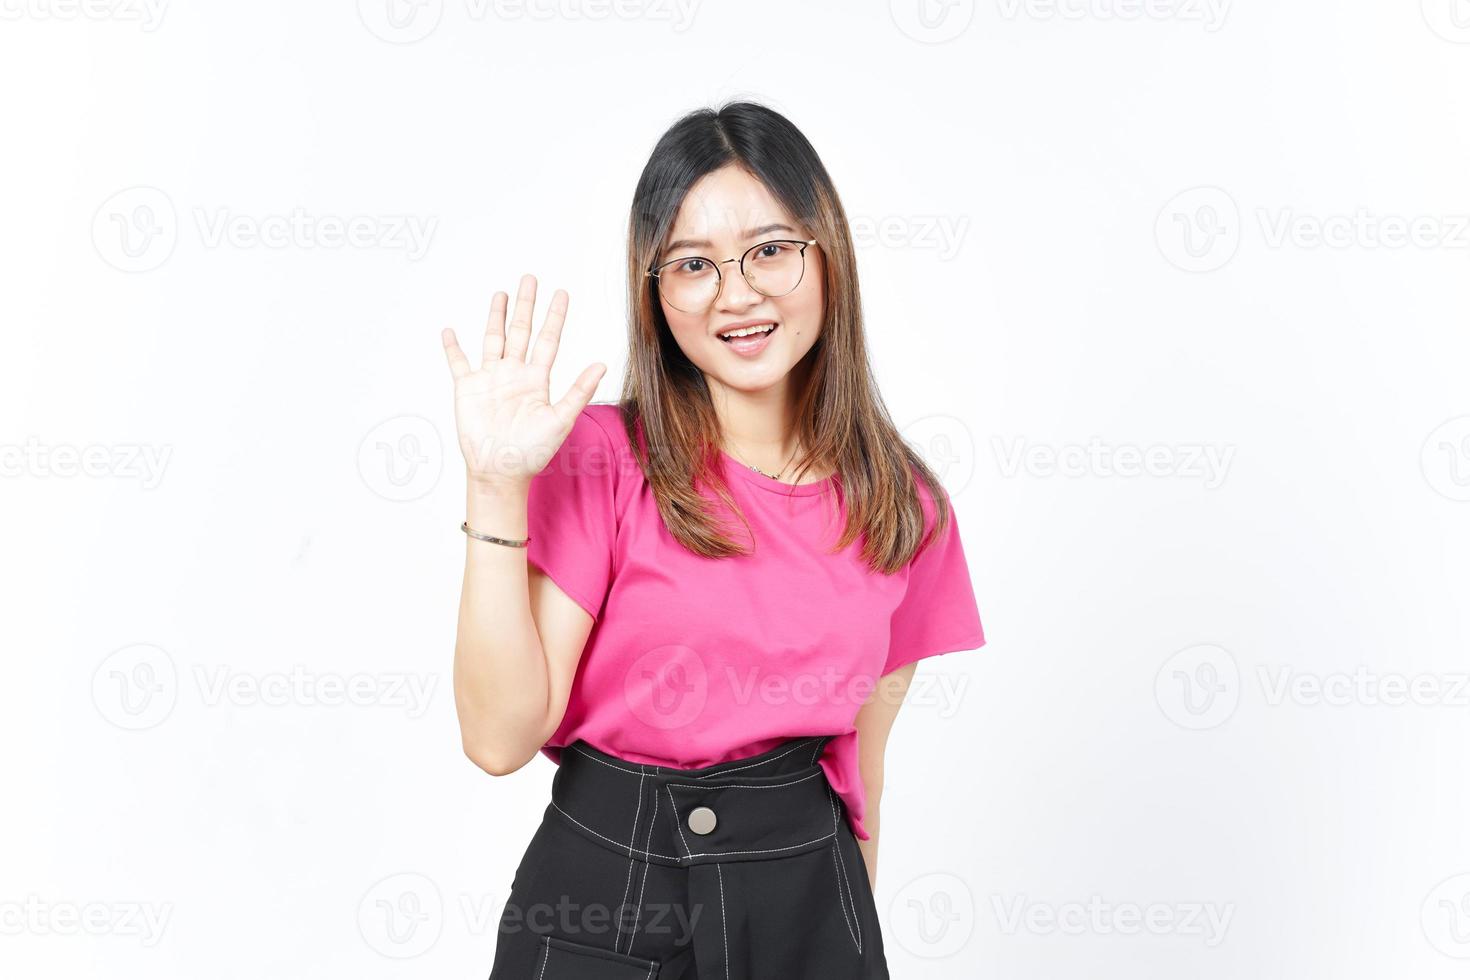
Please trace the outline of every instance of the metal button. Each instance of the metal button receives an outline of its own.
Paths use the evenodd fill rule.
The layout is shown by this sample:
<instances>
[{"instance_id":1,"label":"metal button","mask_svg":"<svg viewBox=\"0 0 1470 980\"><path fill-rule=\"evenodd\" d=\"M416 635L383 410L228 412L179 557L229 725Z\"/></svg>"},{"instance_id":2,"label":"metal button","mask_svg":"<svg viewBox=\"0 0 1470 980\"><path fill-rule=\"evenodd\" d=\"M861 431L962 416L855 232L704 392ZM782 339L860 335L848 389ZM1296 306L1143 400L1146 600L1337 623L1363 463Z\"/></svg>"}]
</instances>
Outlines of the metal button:
<instances>
[{"instance_id":1,"label":"metal button","mask_svg":"<svg viewBox=\"0 0 1470 980\"><path fill-rule=\"evenodd\" d=\"M697 834L706 835L713 831L716 825L716 815L710 807L700 806L692 810L689 814L687 823L691 831Z\"/></svg>"}]
</instances>

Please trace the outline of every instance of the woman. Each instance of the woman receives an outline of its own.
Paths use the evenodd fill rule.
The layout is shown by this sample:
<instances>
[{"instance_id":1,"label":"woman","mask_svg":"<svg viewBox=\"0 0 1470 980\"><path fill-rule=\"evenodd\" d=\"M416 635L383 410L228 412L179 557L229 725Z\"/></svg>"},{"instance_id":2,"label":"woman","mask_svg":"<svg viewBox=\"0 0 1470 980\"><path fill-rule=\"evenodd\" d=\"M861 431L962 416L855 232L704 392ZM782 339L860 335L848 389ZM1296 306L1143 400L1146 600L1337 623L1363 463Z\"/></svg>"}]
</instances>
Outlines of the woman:
<instances>
[{"instance_id":1,"label":"woman","mask_svg":"<svg viewBox=\"0 0 1470 980\"><path fill-rule=\"evenodd\" d=\"M888 419L868 366L853 248L839 198L813 147L788 120L767 107L742 102L686 115L658 141L634 194L629 230L630 358L620 402L589 405L605 366L589 365L561 401L550 403L548 383L569 301L559 289L531 346L536 280L523 276L508 328L506 294L494 295L480 366L471 366L449 329L442 335L454 380L457 427L468 471L467 555L455 658L456 701L466 755L490 774L513 773L540 752L558 764L549 805L518 867L500 926L491 979L887 978L874 895L884 744L918 659L985 643L960 538L945 490Z\"/></svg>"}]
</instances>

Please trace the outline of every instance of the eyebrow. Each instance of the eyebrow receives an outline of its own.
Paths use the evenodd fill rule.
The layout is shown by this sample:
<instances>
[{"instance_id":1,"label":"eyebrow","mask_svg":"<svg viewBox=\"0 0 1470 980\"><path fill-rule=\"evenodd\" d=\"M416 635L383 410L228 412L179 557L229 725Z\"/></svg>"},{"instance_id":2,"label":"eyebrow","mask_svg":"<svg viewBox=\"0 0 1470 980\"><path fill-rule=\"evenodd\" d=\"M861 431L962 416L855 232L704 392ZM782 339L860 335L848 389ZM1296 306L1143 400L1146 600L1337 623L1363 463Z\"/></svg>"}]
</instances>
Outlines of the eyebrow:
<instances>
[{"instance_id":1,"label":"eyebrow","mask_svg":"<svg viewBox=\"0 0 1470 980\"><path fill-rule=\"evenodd\" d=\"M775 223L742 232L742 240L747 240L773 232L780 231L794 233L794 229L784 224ZM691 247L707 248L712 247L712 243L706 240L679 239L666 246L664 251L668 252L678 248Z\"/></svg>"}]
</instances>

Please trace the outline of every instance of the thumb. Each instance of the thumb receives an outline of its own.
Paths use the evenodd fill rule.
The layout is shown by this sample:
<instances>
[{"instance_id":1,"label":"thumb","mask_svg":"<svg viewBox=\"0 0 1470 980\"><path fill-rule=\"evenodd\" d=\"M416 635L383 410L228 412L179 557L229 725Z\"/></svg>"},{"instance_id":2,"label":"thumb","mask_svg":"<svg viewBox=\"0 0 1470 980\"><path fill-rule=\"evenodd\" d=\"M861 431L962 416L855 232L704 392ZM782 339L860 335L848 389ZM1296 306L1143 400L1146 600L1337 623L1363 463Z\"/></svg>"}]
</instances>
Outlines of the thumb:
<instances>
[{"instance_id":1,"label":"thumb","mask_svg":"<svg viewBox=\"0 0 1470 980\"><path fill-rule=\"evenodd\" d=\"M599 383L606 372L606 366L600 362L595 362L582 371L568 392L555 405L556 413L565 426L570 426L595 395Z\"/></svg>"}]
</instances>

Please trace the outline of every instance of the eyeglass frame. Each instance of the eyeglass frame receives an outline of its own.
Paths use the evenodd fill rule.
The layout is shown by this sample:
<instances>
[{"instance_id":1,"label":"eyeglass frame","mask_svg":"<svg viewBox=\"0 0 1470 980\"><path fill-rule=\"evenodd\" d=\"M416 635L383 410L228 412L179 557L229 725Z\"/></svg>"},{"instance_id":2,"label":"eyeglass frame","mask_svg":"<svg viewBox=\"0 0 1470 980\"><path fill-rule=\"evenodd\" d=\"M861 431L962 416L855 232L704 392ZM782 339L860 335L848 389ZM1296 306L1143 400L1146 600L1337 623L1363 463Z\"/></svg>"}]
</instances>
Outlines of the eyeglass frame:
<instances>
[{"instance_id":1,"label":"eyeglass frame","mask_svg":"<svg viewBox=\"0 0 1470 980\"><path fill-rule=\"evenodd\" d=\"M703 310L682 312L705 312L717 302L723 287L724 277L720 269L721 265L738 261L741 276L754 291L768 298L777 298L788 295L796 289L804 279L805 271L805 252L808 247L819 244L816 238L808 240L784 239L772 239L761 242L745 250L739 257L716 261L706 256L692 255L670 259L644 272L646 278L660 279L660 271L669 264L697 259L710 263L717 276L717 288L709 303ZM763 292L750 281L743 268L745 257L755 250L771 243L787 243L801 245L800 254L803 263L801 275L791 289L777 296L772 296Z\"/></svg>"}]
</instances>

